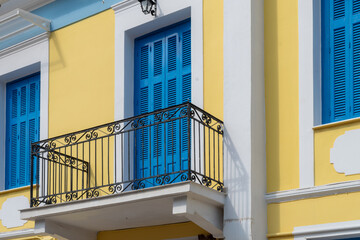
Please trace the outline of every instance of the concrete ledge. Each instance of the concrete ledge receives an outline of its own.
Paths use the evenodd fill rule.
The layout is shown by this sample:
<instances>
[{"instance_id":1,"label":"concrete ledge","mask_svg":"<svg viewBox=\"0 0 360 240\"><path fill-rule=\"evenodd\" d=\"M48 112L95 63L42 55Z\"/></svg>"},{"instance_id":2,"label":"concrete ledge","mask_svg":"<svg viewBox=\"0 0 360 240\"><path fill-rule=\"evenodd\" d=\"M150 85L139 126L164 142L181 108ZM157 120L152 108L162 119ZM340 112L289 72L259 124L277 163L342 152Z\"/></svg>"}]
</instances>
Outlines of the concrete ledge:
<instances>
[{"instance_id":1,"label":"concrete ledge","mask_svg":"<svg viewBox=\"0 0 360 240\"><path fill-rule=\"evenodd\" d=\"M21 210L21 218L25 220L32 220L36 222L36 226L44 226L38 229L43 229L47 233L65 239L71 239L66 236L75 236L71 233L66 233L74 229L82 229L82 233L90 233L89 240L96 232L158 225L185 222L190 220L212 234L218 236L222 236L223 207L225 202L225 194L193 182L182 182L178 183L133 191L96 198L75 201L31 208ZM186 199L182 203L181 208L178 212L174 210L179 204L179 199Z\"/></svg>"}]
</instances>

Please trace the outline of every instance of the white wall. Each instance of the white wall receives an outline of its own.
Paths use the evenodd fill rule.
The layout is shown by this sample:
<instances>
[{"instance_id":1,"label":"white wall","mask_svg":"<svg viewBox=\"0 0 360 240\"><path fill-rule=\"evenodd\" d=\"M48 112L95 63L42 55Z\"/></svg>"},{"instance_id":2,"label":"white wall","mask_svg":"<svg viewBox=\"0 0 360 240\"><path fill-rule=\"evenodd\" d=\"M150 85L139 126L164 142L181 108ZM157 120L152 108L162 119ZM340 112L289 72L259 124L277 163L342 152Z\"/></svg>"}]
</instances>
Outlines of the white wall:
<instances>
[{"instance_id":1,"label":"white wall","mask_svg":"<svg viewBox=\"0 0 360 240\"><path fill-rule=\"evenodd\" d=\"M228 189L228 195L224 211L224 234L226 239L266 239L266 205L264 197L266 191L265 126L264 86L263 15L263 0L224 0L224 121L225 125L224 144L224 179L225 185Z\"/></svg>"}]
</instances>

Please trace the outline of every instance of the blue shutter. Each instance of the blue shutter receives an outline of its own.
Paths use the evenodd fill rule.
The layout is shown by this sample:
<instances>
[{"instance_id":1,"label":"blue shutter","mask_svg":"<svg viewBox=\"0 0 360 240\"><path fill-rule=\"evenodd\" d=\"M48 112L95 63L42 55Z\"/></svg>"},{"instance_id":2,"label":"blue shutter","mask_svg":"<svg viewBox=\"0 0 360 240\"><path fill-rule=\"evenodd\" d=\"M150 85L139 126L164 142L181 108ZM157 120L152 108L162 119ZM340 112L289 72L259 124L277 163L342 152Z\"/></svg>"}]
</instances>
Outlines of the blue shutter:
<instances>
[{"instance_id":1,"label":"blue shutter","mask_svg":"<svg viewBox=\"0 0 360 240\"><path fill-rule=\"evenodd\" d=\"M40 76L38 73L33 75L8 84L7 85L7 105L6 110L7 114L6 135L7 133L6 156L6 181L5 185L7 189L28 185L30 182L30 146L31 142L38 141L39 137L40 99L40 84L39 86Z\"/></svg>"},{"instance_id":2,"label":"blue shutter","mask_svg":"<svg viewBox=\"0 0 360 240\"><path fill-rule=\"evenodd\" d=\"M360 24L358 23L353 25L353 31L353 107L354 115L359 115L360 113ZM360 7L360 1L356 1Z\"/></svg>"},{"instance_id":3,"label":"blue shutter","mask_svg":"<svg viewBox=\"0 0 360 240\"><path fill-rule=\"evenodd\" d=\"M332 122L360 116L360 21L360 0L332 0L330 1L322 1L322 53L323 77L322 81L323 91L322 93L323 123Z\"/></svg>"},{"instance_id":4,"label":"blue shutter","mask_svg":"<svg viewBox=\"0 0 360 240\"><path fill-rule=\"evenodd\" d=\"M162 147L163 129L163 125L161 124L155 126L153 131L154 139L154 147L153 151L154 151L153 155L154 157L158 157L162 155ZM163 93L162 81L154 85L154 111L162 109ZM153 170L157 171L158 170L156 166L156 169Z\"/></svg>"},{"instance_id":5,"label":"blue shutter","mask_svg":"<svg viewBox=\"0 0 360 240\"><path fill-rule=\"evenodd\" d=\"M336 19L343 18L345 15L345 1L343 0L333 0L333 17L334 15L333 19L335 20Z\"/></svg>"},{"instance_id":6,"label":"blue shutter","mask_svg":"<svg viewBox=\"0 0 360 240\"><path fill-rule=\"evenodd\" d=\"M140 102L144 102L145 95L141 93L143 88L146 87L148 92L147 94L148 102L147 108L148 112L159 110L167 107L174 106L183 102L191 101L191 40L190 21L188 20L177 24L157 31L153 33L135 40L135 97L134 101L135 105L135 114L142 114L144 111ZM147 154L151 159L151 170L148 174L140 170L144 163L144 159L139 154L136 160L137 170L136 169L137 177L144 177L153 176L164 173L164 162L166 165L166 171L170 172L179 170L179 156L180 144L188 142L184 139L179 140L179 136L185 133L185 128L180 131L184 126L184 122L175 121L177 122L156 125L151 128L151 132L138 142L136 153L138 153L142 145L147 145L145 151L149 151L151 145L152 154ZM185 152L180 154L187 155L187 149L183 148ZM157 121L154 119L148 119L152 121Z\"/></svg>"},{"instance_id":7,"label":"blue shutter","mask_svg":"<svg viewBox=\"0 0 360 240\"><path fill-rule=\"evenodd\" d=\"M334 80L333 91L334 95L333 97L334 105L333 109L335 119L340 118L346 115L346 63L345 40L345 28L334 29L333 54L333 82Z\"/></svg>"},{"instance_id":8,"label":"blue shutter","mask_svg":"<svg viewBox=\"0 0 360 240\"><path fill-rule=\"evenodd\" d=\"M352 10L353 14L357 14L360 13L360 1L358 0L353 0L353 12Z\"/></svg>"}]
</instances>

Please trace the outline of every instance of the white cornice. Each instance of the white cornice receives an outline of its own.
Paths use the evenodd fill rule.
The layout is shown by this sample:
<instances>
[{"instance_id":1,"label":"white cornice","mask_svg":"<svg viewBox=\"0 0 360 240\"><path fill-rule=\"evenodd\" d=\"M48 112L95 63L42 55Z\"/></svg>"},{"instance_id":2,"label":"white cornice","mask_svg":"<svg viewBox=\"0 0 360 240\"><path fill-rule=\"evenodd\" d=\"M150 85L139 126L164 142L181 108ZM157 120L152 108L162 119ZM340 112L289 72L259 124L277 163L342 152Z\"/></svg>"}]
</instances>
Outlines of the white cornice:
<instances>
[{"instance_id":1,"label":"white cornice","mask_svg":"<svg viewBox=\"0 0 360 240\"><path fill-rule=\"evenodd\" d=\"M114 11L116 13L120 12L133 7L137 6L139 4L138 0L126 0L122 1L118 3L111 6L111 7Z\"/></svg>"},{"instance_id":2,"label":"white cornice","mask_svg":"<svg viewBox=\"0 0 360 240\"><path fill-rule=\"evenodd\" d=\"M293 235L295 240L318 239L332 239L345 238L343 236L354 237L354 235L359 236L360 230L360 220L354 220L356 221L340 222L330 223L324 224L304 226L294 228Z\"/></svg>"},{"instance_id":3,"label":"white cornice","mask_svg":"<svg viewBox=\"0 0 360 240\"><path fill-rule=\"evenodd\" d=\"M28 39L24 41L9 47L2 50L0 50L0 59L4 57L17 52L25 49L32 46L42 42L48 40L49 34L45 32L45 33L40 34L32 38Z\"/></svg>"},{"instance_id":4,"label":"white cornice","mask_svg":"<svg viewBox=\"0 0 360 240\"><path fill-rule=\"evenodd\" d=\"M27 11L31 11L41 7L54 1L56 0L33 0L29 1L19 0L12 0L7 2L6 2L1 6L0 11L0 16L17 8L20 8Z\"/></svg>"},{"instance_id":5,"label":"white cornice","mask_svg":"<svg viewBox=\"0 0 360 240\"><path fill-rule=\"evenodd\" d=\"M0 233L0 240L6 240L10 239L26 237L35 236L35 230L33 229L22 229L24 230L12 231L8 232Z\"/></svg>"},{"instance_id":6,"label":"white cornice","mask_svg":"<svg viewBox=\"0 0 360 240\"><path fill-rule=\"evenodd\" d=\"M305 188L294 189L292 190L280 191L266 194L265 198L268 203L275 203L292 201L310 198L313 198L345 193L356 192L360 191L360 180L356 180L354 181L343 182Z\"/></svg>"}]
</instances>

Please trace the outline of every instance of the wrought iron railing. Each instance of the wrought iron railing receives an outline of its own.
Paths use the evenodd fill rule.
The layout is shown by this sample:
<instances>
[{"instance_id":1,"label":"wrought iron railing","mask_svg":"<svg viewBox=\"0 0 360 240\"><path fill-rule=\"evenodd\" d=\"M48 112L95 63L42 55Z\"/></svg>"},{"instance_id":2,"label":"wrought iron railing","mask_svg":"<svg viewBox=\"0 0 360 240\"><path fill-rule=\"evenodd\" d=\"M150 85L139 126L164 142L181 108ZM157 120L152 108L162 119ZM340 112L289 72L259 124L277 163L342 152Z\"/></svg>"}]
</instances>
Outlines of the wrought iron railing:
<instances>
[{"instance_id":1,"label":"wrought iron railing","mask_svg":"<svg viewBox=\"0 0 360 240\"><path fill-rule=\"evenodd\" d=\"M120 193L162 185L185 181L193 181L197 183L219 191L223 191L223 122L210 114L190 103L186 103L164 109L84 130L37 142L32 144L31 159L31 207L53 204Z\"/></svg>"}]
</instances>

